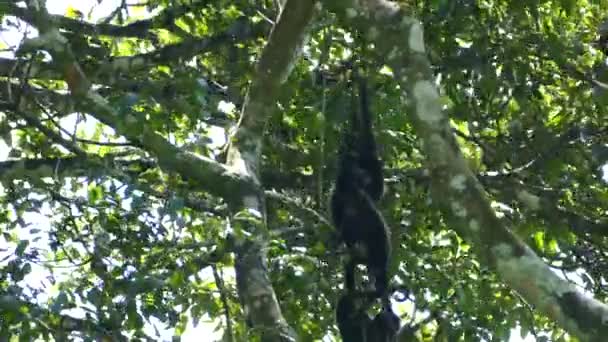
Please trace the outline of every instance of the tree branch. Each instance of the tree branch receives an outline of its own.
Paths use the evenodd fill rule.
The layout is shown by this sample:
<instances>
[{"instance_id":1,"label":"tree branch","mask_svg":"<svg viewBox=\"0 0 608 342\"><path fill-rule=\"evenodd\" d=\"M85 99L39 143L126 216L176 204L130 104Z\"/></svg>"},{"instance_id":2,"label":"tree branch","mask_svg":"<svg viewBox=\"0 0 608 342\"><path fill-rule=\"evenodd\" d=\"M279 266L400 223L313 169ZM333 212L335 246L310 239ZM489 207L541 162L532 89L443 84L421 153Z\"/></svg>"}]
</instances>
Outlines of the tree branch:
<instances>
[{"instance_id":1,"label":"tree branch","mask_svg":"<svg viewBox=\"0 0 608 342\"><path fill-rule=\"evenodd\" d=\"M312 0L288 0L273 29L256 67L256 73L246 98L238 128L231 141L227 153L227 163L243 174L248 175L259 185L259 164L263 134L266 122L276 108L275 104L280 87L286 80L300 52L300 48L306 41L306 28L312 17L314 5ZM248 232L249 238L240 242L237 247L235 266L238 293L249 321L254 328L261 333L262 341L295 341L295 333L287 324L282 314L274 291L267 274L265 244L266 228L264 224L265 208L263 194L259 192L252 192L243 198L243 214L244 220L236 220L237 227Z\"/></svg>"},{"instance_id":2,"label":"tree branch","mask_svg":"<svg viewBox=\"0 0 608 342\"><path fill-rule=\"evenodd\" d=\"M170 173L179 174L184 180L188 181L204 190L221 197L232 198L236 195L246 193L251 187L252 182L248 181L247 176L235 172L231 169L208 158L185 152L170 143L160 134L152 130L145 121L131 114L124 115L115 111L105 99L91 89L91 83L82 71L65 39L57 29L52 26L46 10L30 4L32 11L36 12L36 25L40 31L40 36L24 43L24 50L37 49L46 49L53 56L53 61L64 73L64 77L73 96L96 118L103 123L113 128L133 142L133 144L144 149L156 157L162 169Z\"/></svg>"}]
</instances>

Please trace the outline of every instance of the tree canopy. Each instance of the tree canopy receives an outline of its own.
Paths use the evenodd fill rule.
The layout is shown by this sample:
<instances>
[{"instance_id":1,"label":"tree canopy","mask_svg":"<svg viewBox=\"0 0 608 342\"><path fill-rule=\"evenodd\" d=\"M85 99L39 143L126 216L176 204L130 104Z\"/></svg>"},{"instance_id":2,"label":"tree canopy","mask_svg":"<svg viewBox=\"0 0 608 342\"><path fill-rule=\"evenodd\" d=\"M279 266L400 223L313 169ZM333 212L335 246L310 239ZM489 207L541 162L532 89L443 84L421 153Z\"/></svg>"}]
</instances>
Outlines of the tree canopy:
<instances>
[{"instance_id":1,"label":"tree canopy","mask_svg":"<svg viewBox=\"0 0 608 342\"><path fill-rule=\"evenodd\" d=\"M379 206L392 232L391 270L396 312L403 318L398 341L507 341L515 331L540 341L603 341L608 334L607 280L608 216L608 30L606 1L344 0L207 1L201 0L96 1L112 9L100 19L71 7L63 14L50 14L44 0L0 2L1 31L19 37L15 44L3 42L0 70L0 341L43 340L158 341L167 329L178 338L189 325L210 319L226 341L338 341L333 310L342 289L344 251L330 222L327 206L346 120L355 108L349 68L360 65L370 86L374 126L384 164L386 193Z\"/></svg>"}]
</instances>

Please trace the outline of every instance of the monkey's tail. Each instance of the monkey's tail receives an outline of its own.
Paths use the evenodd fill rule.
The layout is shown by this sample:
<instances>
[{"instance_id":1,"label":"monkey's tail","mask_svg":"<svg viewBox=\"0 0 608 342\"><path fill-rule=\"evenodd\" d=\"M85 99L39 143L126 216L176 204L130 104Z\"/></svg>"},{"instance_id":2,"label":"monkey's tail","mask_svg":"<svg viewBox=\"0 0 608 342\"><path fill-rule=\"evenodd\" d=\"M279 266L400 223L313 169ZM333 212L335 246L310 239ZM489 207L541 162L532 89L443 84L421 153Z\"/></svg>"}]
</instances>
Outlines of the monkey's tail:
<instances>
[{"instance_id":1,"label":"monkey's tail","mask_svg":"<svg viewBox=\"0 0 608 342\"><path fill-rule=\"evenodd\" d=\"M361 75L358 70L353 70L353 85L356 84L358 93L358 106L353 106L353 123L359 133L370 133L366 131L371 131L372 124L367 80L365 76ZM356 111L355 107L358 107ZM354 91L353 96L354 98Z\"/></svg>"}]
</instances>

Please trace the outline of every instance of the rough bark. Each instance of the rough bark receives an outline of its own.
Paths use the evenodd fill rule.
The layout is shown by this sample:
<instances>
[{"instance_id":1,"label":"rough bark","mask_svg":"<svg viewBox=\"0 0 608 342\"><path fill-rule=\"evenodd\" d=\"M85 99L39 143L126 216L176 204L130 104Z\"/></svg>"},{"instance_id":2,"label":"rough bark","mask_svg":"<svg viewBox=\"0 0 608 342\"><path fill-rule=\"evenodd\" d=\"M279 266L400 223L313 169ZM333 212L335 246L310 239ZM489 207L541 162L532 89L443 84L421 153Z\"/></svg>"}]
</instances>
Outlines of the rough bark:
<instances>
[{"instance_id":1,"label":"rough bark","mask_svg":"<svg viewBox=\"0 0 608 342\"><path fill-rule=\"evenodd\" d=\"M227 156L227 164L240 173L247 175L259 186L259 162L261 157L262 139L266 122L276 108L275 104L280 87L286 80L306 40L306 28L312 18L314 6L312 0L289 0L285 5L270 35L269 40L263 51L256 69L256 74L244 104L238 128L231 140ZM262 190L247 194L244 198L234 221L237 230L246 231L249 238L241 240L237 243L235 267L238 293L249 322L254 329L260 333L263 341L290 341L296 339L295 333L288 325L283 317L273 288L267 273L265 248L267 233L265 223L265 204Z\"/></svg>"}]
</instances>

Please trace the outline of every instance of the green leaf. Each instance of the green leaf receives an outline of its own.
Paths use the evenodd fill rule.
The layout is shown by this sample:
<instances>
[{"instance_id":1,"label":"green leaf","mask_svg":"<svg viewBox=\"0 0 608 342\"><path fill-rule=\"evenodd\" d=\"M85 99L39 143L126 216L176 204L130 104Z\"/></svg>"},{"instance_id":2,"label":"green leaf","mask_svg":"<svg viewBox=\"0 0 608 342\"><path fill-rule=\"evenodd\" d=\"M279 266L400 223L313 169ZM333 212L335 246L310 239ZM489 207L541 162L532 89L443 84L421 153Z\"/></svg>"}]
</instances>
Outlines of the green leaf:
<instances>
[{"instance_id":1,"label":"green leaf","mask_svg":"<svg viewBox=\"0 0 608 342\"><path fill-rule=\"evenodd\" d=\"M29 240L20 240L15 250L15 255L19 257L23 257L25 251L29 244Z\"/></svg>"}]
</instances>

